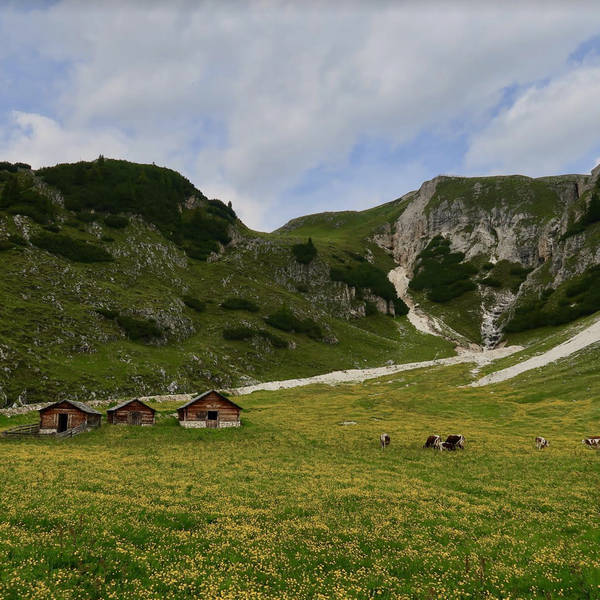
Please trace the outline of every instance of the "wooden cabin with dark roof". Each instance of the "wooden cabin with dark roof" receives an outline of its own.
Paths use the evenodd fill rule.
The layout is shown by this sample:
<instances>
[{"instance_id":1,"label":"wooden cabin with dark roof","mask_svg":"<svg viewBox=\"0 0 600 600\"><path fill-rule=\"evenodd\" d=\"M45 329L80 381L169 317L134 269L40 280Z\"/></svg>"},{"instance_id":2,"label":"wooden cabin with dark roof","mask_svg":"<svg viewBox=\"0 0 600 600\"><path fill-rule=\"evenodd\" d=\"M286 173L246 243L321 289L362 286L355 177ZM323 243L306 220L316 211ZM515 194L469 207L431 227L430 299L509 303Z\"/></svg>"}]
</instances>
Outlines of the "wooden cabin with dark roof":
<instances>
[{"instance_id":1,"label":"wooden cabin with dark roof","mask_svg":"<svg viewBox=\"0 0 600 600\"><path fill-rule=\"evenodd\" d=\"M188 428L215 428L236 427L240 427L240 413L242 408L220 393L214 390L210 390L202 394L191 399L189 402L177 409L178 419L181 426Z\"/></svg>"},{"instance_id":2,"label":"wooden cabin with dark roof","mask_svg":"<svg viewBox=\"0 0 600 600\"><path fill-rule=\"evenodd\" d=\"M39 410L40 418L39 434L52 434L61 433L85 425L85 429L101 427L101 413L81 402L69 400L62 400Z\"/></svg>"},{"instance_id":3,"label":"wooden cabin with dark roof","mask_svg":"<svg viewBox=\"0 0 600 600\"><path fill-rule=\"evenodd\" d=\"M151 426L155 424L155 409L138 399L131 399L107 410L107 421L111 424L137 425L144 426Z\"/></svg>"}]
</instances>

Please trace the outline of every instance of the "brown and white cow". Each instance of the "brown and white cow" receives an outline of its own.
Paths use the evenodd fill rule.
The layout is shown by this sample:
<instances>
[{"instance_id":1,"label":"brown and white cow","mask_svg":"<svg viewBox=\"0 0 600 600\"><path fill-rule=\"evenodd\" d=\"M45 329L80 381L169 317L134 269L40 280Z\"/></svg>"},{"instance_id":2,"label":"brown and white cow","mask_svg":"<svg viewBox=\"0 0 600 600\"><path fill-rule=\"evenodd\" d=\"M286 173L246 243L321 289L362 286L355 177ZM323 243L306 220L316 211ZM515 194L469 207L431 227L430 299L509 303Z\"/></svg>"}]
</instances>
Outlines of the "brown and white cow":
<instances>
[{"instance_id":1,"label":"brown and white cow","mask_svg":"<svg viewBox=\"0 0 600 600\"><path fill-rule=\"evenodd\" d=\"M540 450L544 448L549 447L549 442L543 437L539 436L535 438L535 445L538 450Z\"/></svg>"},{"instance_id":2,"label":"brown and white cow","mask_svg":"<svg viewBox=\"0 0 600 600\"><path fill-rule=\"evenodd\" d=\"M390 436L386 433L382 433L380 436L380 442L382 450L384 450L386 446L390 445Z\"/></svg>"},{"instance_id":3,"label":"brown and white cow","mask_svg":"<svg viewBox=\"0 0 600 600\"><path fill-rule=\"evenodd\" d=\"M441 451L455 451L460 447L455 444L445 441L446 442L441 442L441 443L438 448Z\"/></svg>"},{"instance_id":4,"label":"brown and white cow","mask_svg":"<svg viewBox=\"0 0 600 600\"><path fill-rule=\"evenodd\" d=\"M582 443L587 446L594 449L600 449L600 436L592 436L582 440Z\"/></svg>"},{"instance_id":5,"label":"brown and white cow","mask_svg":"<svg viewBox=\"0 0 600 600\"><path fill-rule=\"evenodd\" d=\"M433 448L438 449L441 443L441 437L438 435L431 435L427 438L426 442L423 447L426 448Z\"/></svg>"},{"instance_id":6,"label":"brown and white cow","mask_svg":"<svg viewBox=\"0 0 600 600\"><path fill-rule=\"evenodd\" d=\"M455 446L455 448L464 449L464 445L465 441L464 436L459 434L460 435L449 435L444 443L450 445Z\"/></svg>"}]
</instances>

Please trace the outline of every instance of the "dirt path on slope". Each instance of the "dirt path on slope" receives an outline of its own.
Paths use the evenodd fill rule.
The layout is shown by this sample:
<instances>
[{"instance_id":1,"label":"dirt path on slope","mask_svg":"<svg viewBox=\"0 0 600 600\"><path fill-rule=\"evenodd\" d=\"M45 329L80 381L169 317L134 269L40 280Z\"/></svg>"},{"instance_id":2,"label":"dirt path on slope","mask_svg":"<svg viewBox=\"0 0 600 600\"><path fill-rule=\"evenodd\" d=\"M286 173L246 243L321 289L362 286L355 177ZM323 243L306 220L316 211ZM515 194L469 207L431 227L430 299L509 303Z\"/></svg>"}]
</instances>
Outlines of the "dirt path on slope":
<instances>
[{"instance_id":1,"label":"dirt path on slope","mask_svg":"<svg viewBox=\"0 0 600 600\"><path fill-rule=\"evenodd\" d=\"M457 351L469 351L469 343L465 338L438 319L424 312L416 305L408 292L409 279L405 267L399 266L389 271L387 276L389 281L394 285L397 296L405 302L409 309L407 316L410 323L420 332L441 337L452 343L457 344Z\"/></svg>"},{"instance_id":2,"label":"dirt path on slope","mask_svg":"<svg viewBox=\"0 0 600 600\"><path fill-rule=\"evenodd\" d=\"M334 385L342 383L359 383L366 380L382 377L405 371L436 366L446 366L464 363L475 363L479 366L510 355L523 349L519 346L510 346L483 352L468 352L452 357L412 363L400 364L374 368L345 370L332 372L320 375L304 378L268 382L236 388L229 390L233 395L243 395L263 390L275 390L292 388L315 384L321 384Z\"/></svg>"},{"instance_id":3,"label":"dirt path on slope","mask_svg":"<svg viewBox=\"0 0 600 600\"><path fill-rule=\"evenodd\" d=\"M600 319L593 324L571 338L538 356L533 357L518 364L501 370L486 376L470 384L473 387L478 387L500 382L507 380L527 371L537 368L545 366L555 361L570 355L595 343L600 342Z\"/></svg>"}]
</instances>

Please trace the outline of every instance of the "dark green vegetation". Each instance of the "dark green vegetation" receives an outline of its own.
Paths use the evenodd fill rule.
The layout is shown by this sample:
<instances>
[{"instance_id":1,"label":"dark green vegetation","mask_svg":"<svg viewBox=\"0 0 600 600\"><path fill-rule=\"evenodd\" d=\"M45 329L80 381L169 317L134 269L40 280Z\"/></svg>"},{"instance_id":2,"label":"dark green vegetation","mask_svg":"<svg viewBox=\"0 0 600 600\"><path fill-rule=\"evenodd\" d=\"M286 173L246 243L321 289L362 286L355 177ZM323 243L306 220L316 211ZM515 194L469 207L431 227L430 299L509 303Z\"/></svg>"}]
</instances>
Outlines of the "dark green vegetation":
<instances>
[{"instance_id":1,"label":"dark green vegetation","mask_svg":"<svg viewBox=\"0 0 600 600\"><path fill-rule=\"evenodd\" d=\"M54 254L62 256L73 261L87 263L113 261L113 256L102 247L92 243L68 236L68 235L41 232L31 238L31 242L38 247Z\"/></svg>"},{"instance_id":2,"label":"dark green vegetation","mask_svg":"<svg viewBox=\"0 0 600 600\"><path fill-rule=\"evenodd\" d=\"M477 272L477 268L469 262L464 262L464 252L450 252L450 241L441 236L437 236L432 239L424 250L419 254L414 276L410 283L410 288L416 291L427 290L427 298L434 302L446 302L460 296L467 291L477 288L471 278Z\"/></svg>"},{"instance_id":3,"label":"dark green vegetation","mask_svg":"<svg viewBox=\"0 0 600 600\"><path fill-rule=\"evenodd\" d=\"M595 598L600 584L600 520L594 495L599 455L581 445L580 438L597 432L600 409L592 394L598 387L600 351L591 349L581 355L492 388L468 388L470 365L416 371L355 385L318 386L252 394L234 399L244 407L240 430L182 430L172 416L176 403L157 404L157 426L150 428L111 426L67 440L0 440L0 452L11 458L0 462L0 597L6 600L40 600L48 598L177 600L187 598L239 598L300 600L319 598L420 600L454 598ZM431 433L464 433L467 443L464 452L438 453L421 448ZM11 420L0 416L0 428L36 420L35 413ZM552 442L548 449L538 453L532 441L540 433ZM391 445L382 453L377 439L383 430L391 434ZM348 419L357 425L338 425Z\"/></svg>"},{"instance_id":4,"label":"dark green vegetation","mask_svg":"<svg viewBox=\"0 0 600 600\"><path fill-rule=\"evenodd\" d=\"M312 238L309 237L307 242L303 244L296 244L292 246L292 252L295 258L299 263L304 264L310 264L317 255L317 250L312 241Z\"/></svg>"},{"instance_id":5,"label":"dark green vegetation","mask_svg":"<svg viewBox=\"0 0 600 600\"><path fill-rule=\"evenodd\" d=\"M301 319L294 314L292 310L284 306L278 310L265 318L265 322L269 325L283 331L289 332L302 333L315 340L320 341L323 337L323 333L320 325L310 318Z\"/></svg>"},{"instance_id":6,"label":"dark green vegetation","mask_svg":"<svg viewBox=\"0 0 600 600\"><path fill-rule=\"evenodd\" d=\"M5 171L15 173L21 170L30 170L31 166L28 164L20 162L12 163L5 161L0 161L0 171Z\"/></svg>"},{"instance_id":7,"label":"dark green vegetation","mask_svg":"<svg viewBox=\"0 0 600 600\"><path fill-rule=\"evenodd\" d=\"M582 316L590 314L600 310L600 265L588 269L583 273L567 282L555 290L551 288L546 288L536 297L527 296L519 303L506 327L507 332L511 333L551 325L558 325L570 322Z\"/></svg>"},{"instance_id":8,"label":"dark green vegetation","mask_svg":"<svg viewBox=\"0 0 600 600\"><path fill-rule=\"evenodd\" d=\"M206 303L200 300L193 296L189 295L184 295L182 299L185 305L197 312L204 312L206 309Z\"/></svg>"},{"instance_id":9,"label":"dark green vegetation","mask_svg":"<svg viewBox=\"0 0 600 600\"><path fill-rule=\"evenodd\" d=\"M228 229L237 219L232 208L217 200L209 200L186 179L175 171L153 165L143 165L100 157L97 161L58 165L37 171L46 183L58 189L63 194L66 208L77 213L77 218L85 222L94 221L101 214L106 214L103 221L112 228L124 228L129 223L121 213L137 214L156 227L169 239L182 246L190 257L203 261L213 252L219 251L219 243L226 244L230 241Z\"/></svg>"},{"instance_id":10,"label":"dark green vegetation","mask_svg":"<svg viewBox=\"0 0 600 600\"><path fill-rule=\"evenodd\" d=\"M532 269L528 269L517 263L513 263L506 260L502 260L495 264L489 263L485 263L482 268L483 273L481 278L477 281L481 284L496 288L510 289L513 293L517 293L521 285L525 280Z\"/></svg>"},{"instance_id":11,"label":"dark green vegetation","mask_svg":"<svg viewBox=\"0 0 600 600\"><path fill-rule=\"evenodd\" d=\"M129 219L123 216L108 214L104 219L105 224L110 227L117 229L122 229L126 227L129 223Z\"/></svg>"},{"instance_id":12,"label":"dark green vegetation","mask_svg":"<svg viewBox=\"0 0 600 600\"><path fill-rule=\"evenodd\" d=\"M332 268L330 272L331 279L335 281L342 281L348 285L356 288L359 293L363 293L370 290L374 294L393 304L395 309L395 314L398 316L404 315L408 313L408 308L404 302L396 296L395 288L388 279L385 272L358 256L359 261L346 266Z\"/></svg>"},{"instance_id":13,"label":"dark green vegetation","mask_svg":"<svg viewBox=\"0 0 600 600\"><path fill-rule=\"evenodd\" d=\"M286 340L264 329L257 329L245 326L237 326L239 327L228 328L224 329L223 334L224 339L229 340L234 340L243 341L258 337L268 340L275 348L287 348L288 344Z\"/></svg>"},{"instance_id":14,"label":"dark green vegetation","mask_svg":"<svg viewBox=\"0 0 600 600\"><path fill-rule=\"evenodd\" d=\"M146 343L154 341L156 338L160 338L164 333L157 325L153 319L145 319L133 317L128 315L120 314L119 311L113 309L97 308L96 312L108 319L114 319L119 326L123 329L129 339Z\"/></svg>"},{"instance_id":15,"label":"dark green vegetation","mask_svg":"<svg viewBox=\"0 0 600 600\"><path fill-rule=\"evenodd\" d=\"M568 228L561 238L563 240L585 231L592 224L600 222L600 184L596 183L596 188L591 194L589 202L583 215Z\"/></svg>"},{"instance_id":16,"label":"dark green vegetation","mask_svg":"<svg viewBox=\"0 0 600 600\"><path fill-rule=\"evenodd\" d=\"M5 175L0 173L4 177L0 177L0 183L3 179L5 181L0 199L0 210L4 210L11 214L17 214L29 216L36 222L40 224L47 224L55 217L55 209L52 203L49 199L38 192L31 184L26 186L22 185L16 174Z\"/></svg>"},{"instance_id":17,"label":"dark green vegetation","mask_svg":"<svg viewBox=\"0 0 600 600\"><path fill-rule=\"evenodd\" d=\"M245 310L251 312L257 312L260 310L258 305L254 302L248 299L240 297L230 297L225 300L221 303L221 307L228 310Z\"/></svg>"}]
</instances>

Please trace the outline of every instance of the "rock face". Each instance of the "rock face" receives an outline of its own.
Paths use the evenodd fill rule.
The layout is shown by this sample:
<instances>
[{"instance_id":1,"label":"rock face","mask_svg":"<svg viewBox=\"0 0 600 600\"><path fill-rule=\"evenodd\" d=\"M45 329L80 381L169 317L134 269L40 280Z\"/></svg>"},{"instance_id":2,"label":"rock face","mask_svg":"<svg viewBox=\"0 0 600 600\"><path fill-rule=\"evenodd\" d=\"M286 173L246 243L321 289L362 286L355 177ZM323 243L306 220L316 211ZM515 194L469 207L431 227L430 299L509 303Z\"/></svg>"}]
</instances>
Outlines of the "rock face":
<instances>
[{"instance_id":1,"label":"rock face","mask_svg":"<svg viewBox=\"0 0 600 600\"><path fill-rule=\"evenodd\" d=\"M493 262L504 260L519 264L533 271L521 289L527 290L544 285L556 286L593 265L600 263L600 247L588 241L584 233L561 239L568 227L584 213L587 200L600 175L600 164L589 176L571 175L533 179L521 176L474 178L440 176L424 183L418 191L407 194L399 200L409 204L396 221L373 236L374 242L391 253L410 279L418 255L435 235L442 235L451 241L452 251L463 251L467 260L480 257ZM482 340L485 347L492 347L500 336L498 316L511 308L518 295L510 294L497 294L487 291L482 293ZM543 270L543 283L539 275Z\"/></svg>"}]
</instances>

